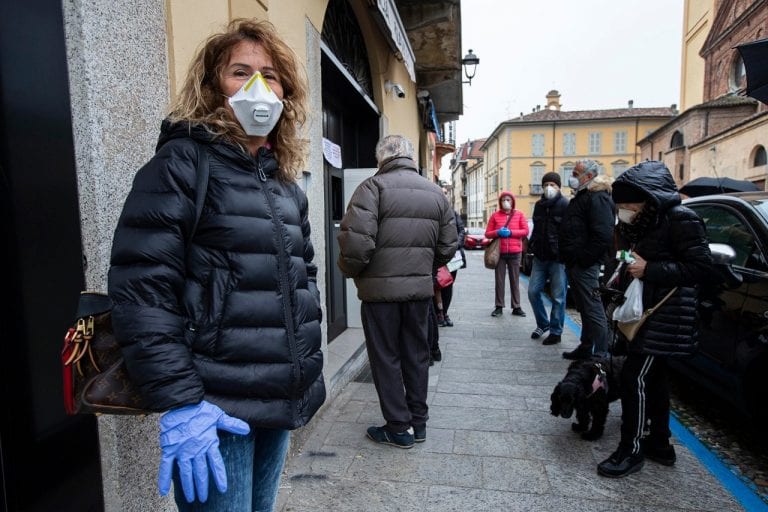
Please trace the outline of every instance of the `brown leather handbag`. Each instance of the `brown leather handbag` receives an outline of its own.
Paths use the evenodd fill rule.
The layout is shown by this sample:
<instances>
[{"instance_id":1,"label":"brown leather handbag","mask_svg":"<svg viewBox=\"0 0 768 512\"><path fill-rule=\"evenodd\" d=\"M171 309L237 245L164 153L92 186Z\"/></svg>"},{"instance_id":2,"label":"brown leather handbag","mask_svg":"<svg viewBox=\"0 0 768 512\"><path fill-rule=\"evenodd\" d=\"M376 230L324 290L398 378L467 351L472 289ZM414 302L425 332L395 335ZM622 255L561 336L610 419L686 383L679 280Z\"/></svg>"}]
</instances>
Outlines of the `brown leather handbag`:
<instances>
[{"instance_id":1,"label":"brown leather handbag","mask_svg":"<svg viewBox=\"0 0 768 512\"><path fill-rule=\"evenodd\" d=\"M90 413L125 414L132 415L149 413L138 390L131 381L126 370L120 347L114 335L111 319L112 302L107 295L95 292L81 292L75 325L69 328L65 336L62 354L65 411L69 414Z\"/></svg>"},{"instance_id":2,"label":"brown leather handbag","mask_svg":"<svg viewBox=\"0 0 768 512\"><path fill-rule=\"evenodd\" d=\"M488 269L494 269L497 267L500 257L500 238L496 238L485 248L484 257L484 266ZM507 227L511 219L513 212L508 215L504 227Z\"/></svg>"},{"instance_id":3,"label":"brown leather handbag","mask_svg":"<svg viewBox=\"0 0 768 512\"><path fill-rule=\"evenodd\" d=\"M67 330L61 355L63 370L64 402L66 412L71 415L83 413L135 415L147 414L154 411L147 410L143 399L138 389L131 381L126 369L119 344L114 335L111 319L112 303L107 294L86 291L81 293L74 325ZM196 195L195 199L196 213L192 236L196 233L206 197L210 173L207 150L197 145Z\"/></svg>"}]
</instances>

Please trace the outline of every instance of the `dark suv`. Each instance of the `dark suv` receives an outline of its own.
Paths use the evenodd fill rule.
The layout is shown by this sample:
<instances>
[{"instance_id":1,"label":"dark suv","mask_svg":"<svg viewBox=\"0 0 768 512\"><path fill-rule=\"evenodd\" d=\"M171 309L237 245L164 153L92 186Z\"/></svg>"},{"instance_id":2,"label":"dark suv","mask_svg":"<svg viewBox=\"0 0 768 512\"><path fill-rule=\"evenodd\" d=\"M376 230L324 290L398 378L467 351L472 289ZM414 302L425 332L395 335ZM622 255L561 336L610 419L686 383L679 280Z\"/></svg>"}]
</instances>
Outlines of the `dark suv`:
<instances>
[{"instance_id":1,"label":"dark suv","mask_svg":"<svg viewBox=\"0 0 768 512\"><path fill-rule=\"evenodd\" d=\"M731 265L733 271L741 278L739 283L733 280L715 288L703 288L700 297L701 336L699 352L690 359L670 360L670 365L727 400L741 410L758 419L766 419L768 406L768 192L743 193L705 196L685 200L684 205L694 210L704 221L710 243L728 244L736 253Z\"/></svg>"}]
</instances>

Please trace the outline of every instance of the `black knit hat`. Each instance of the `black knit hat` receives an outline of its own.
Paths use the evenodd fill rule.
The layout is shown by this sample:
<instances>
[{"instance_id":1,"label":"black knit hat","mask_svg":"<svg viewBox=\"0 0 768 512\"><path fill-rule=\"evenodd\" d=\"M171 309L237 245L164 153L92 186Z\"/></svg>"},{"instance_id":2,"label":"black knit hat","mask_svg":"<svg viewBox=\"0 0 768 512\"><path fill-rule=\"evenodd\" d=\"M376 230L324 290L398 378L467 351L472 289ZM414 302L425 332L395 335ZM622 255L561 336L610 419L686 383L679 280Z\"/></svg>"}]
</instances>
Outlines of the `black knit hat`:
<instances>
[{"instance_id":1,"label":"black knit hat","mask_svg":"<svg viewBox=\"0 0 768 512\"><path fill-rule=\"evenodd\" d=\"M644 202L649 199L649 195L640 188L622 181L613 182L612 191L612 197L615 203L639 203Z\"/></svg>"},{"instance_id":2,"label":"black knit hat","mask_svg":"<svg viewBox=\"0 0 768 512\"><path fill-rule=\"evenodd\" d=\"M542 185L547 182L551 182L556 183L558 187L561 187L561 179L558 173L554 172L548 172L542 176Z\"/></svg>"}]
</instances>

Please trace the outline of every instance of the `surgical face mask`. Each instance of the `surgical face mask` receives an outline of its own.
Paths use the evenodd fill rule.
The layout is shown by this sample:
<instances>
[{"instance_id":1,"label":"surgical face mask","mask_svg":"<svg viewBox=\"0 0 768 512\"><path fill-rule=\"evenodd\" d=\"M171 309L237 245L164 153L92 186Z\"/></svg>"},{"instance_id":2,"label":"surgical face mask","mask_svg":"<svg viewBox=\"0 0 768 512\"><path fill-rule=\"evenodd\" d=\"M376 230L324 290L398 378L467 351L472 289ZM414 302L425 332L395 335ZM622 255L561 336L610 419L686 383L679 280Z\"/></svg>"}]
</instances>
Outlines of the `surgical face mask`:
<instances>
[{"instance_id":1,"label":"surgical face mask","mask_svg":"<svg viewBox=\"0 0 768 512\"><path fill-rule=\"evenodd\" d=\"M229 98L229 103L232 108L237 119L248 136L267 136L277 124L283 109L283 103L271 89L260 72L256 72L243 86L239 91Z\"/></svg>"},{"instance_id":2,"label":"surgical face mask","mask_svg":"<svg viewBox=\"0 0 768 512\"><path fill-rule=\"evenodd\" d=\"M633 210L622 208L618 208L618 217L619 221L628 224L632 223L639 212Z\"/></svg>"},{"instance_id":3,"label":"surgical face mask","mask_svg":"<svg viewBox=\"0 0 768 512\"><path fill-rule=\"evenodd\" d=\"M579 189L580 185L579 180L579 178L575 176L570 176L568 179L568 183L569 187L575 190Z\"/></svg>"},{"instance_id":4,"label":"surgical face mask","mask_svg":"<svg viewBox=\"0 0 768 512\"><path fill-rule=\"evenodd\" d=\"M512 206L512 204L511 200L503 200L502 203L502 208L506 210L510 210Z\"/></svg>"},{"instance_id":5,"label":"surgical face mask","mask_svg":"<svg viewBox=\"0 0 768 512\"><path fill-rule=\"evenodd\" d=\"M555 198L558 194L558 190L556 187L552 186L546 186L544 189L544 197L547 199L551 199Z\"/></svg>"}]
</instances>

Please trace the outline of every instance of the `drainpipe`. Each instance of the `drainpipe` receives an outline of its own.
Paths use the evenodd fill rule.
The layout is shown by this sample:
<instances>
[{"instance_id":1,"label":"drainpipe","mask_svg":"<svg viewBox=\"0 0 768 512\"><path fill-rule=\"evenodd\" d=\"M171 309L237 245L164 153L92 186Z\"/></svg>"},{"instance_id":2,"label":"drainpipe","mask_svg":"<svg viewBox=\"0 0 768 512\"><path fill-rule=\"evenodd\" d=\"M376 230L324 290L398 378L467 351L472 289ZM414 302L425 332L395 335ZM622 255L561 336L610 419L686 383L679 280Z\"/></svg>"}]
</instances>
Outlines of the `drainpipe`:
<instances>
[{"instance_id":1,"label":"drainpipe","mask_svg":"<svg viewBox=\"0 0 768 512\"><path fill-rule=\"evenodd\" d=\"M639 162L637 162L638 157L637 153L638 141L639 123L639 119L636 119L635 124L635 136L634 141L635 139L634 150L634 160L633 165L635 165Z\"/></svg>"}]
</instances>

